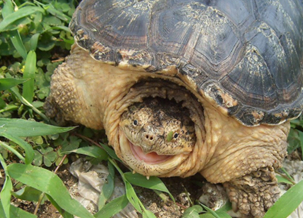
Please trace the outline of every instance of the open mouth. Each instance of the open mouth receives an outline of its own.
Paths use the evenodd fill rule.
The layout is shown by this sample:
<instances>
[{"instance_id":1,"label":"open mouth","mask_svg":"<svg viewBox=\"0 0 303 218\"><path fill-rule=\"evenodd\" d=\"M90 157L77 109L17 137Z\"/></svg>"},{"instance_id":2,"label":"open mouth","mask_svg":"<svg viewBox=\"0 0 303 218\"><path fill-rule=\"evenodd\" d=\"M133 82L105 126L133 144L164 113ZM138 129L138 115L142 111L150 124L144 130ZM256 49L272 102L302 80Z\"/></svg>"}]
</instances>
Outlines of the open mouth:
<instances>
[{"instance_id":1,"label":"open mouth","mask_svg":"<svg viewBox=\"0 0 303 218\"><path fill-rule=\"evenodd\" d=\"M126 137L124 132L123 132L122 128L119 128L119 143L117 149L117 155L131 168L136 172L146 176L153 176L170 175L169 172L175 172L176 168L189 158L190 154L185 154L183 153L175 155L160 155L155 152L151 152L146 154L143 151L140 147L135 145Z\"/></svg>"},{"instance_id":2,"label":"open mouth","mask_svg":"<svg viewBox=\"0 0 303 218\"><path fill-rule=\"evenodd\" d=\"M144 153L142 149L138 146L133 145L129 140L129 145L134 156L138 159L143 161L148 164L156 164L161 163L172 157L173 156L165 155L158 155L156 152Z\"/></svg>"}]
</instances>

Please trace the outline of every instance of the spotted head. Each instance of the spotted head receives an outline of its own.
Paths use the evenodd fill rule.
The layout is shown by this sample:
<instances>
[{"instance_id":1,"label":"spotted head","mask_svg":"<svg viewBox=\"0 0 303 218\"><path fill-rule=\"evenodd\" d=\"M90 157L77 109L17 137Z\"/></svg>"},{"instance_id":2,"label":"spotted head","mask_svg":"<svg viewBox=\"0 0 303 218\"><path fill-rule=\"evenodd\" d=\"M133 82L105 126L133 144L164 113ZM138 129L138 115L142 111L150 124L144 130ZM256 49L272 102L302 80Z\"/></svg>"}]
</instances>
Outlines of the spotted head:
<instances>
[{"instance_id":1,"label":"spotted head","mask_svg":"<svg viewBox=\"0 0 303 218\"><path fill-rule=\"evenodd\" d=\"M153 163L157 163L165 160L171 156L179 154L186 154L191 152L196 141L194 124L190 119L188 110L182 107L181 103L177 103L171 100L158 98L147 98L142 102L133 104L122 114L120 126L129 142L132 151L135 157L146 162Z\"/></svg>"}]
</instances>

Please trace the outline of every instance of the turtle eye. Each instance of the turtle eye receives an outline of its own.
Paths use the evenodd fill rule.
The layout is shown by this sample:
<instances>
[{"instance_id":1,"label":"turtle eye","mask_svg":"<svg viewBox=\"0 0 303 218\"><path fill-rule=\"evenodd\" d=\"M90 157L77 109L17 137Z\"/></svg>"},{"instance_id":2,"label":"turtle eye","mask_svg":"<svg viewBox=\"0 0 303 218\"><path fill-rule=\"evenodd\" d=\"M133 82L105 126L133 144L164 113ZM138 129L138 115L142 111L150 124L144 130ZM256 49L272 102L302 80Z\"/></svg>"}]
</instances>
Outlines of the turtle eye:
<instances>
[{"instance_id":1,"label":"turtle eye","mask_svg":"<svg viewBox=\"0 0 303 218\"><path fill-rule=\"evenodd\" d=\"M178 133L175 133L173 136L174 139L177 139L179 135Z\"/></svg>"},{"instance_id":2,"label":"turtle eye","mask_svg":"<svg viewBox=\"0 0 303 218\"><path fill-rule=\"evenodd\" d=\"M133 123L134 126L137 126L138 125L138 121L136 120L134 120Z\"/></svg>"}]
</instances>

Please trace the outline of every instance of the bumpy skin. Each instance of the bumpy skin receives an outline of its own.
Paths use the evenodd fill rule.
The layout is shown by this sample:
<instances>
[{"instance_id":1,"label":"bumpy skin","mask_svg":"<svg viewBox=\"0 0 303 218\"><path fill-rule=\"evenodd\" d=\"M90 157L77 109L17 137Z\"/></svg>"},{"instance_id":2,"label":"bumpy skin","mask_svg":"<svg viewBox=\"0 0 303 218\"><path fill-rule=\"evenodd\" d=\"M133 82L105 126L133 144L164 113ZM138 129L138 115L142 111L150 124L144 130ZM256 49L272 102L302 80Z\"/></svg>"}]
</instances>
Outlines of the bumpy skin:
<instances>
[{"instance_id":1,"label":"bumpy skin","mask_svg":"<svg viewBox=\"0 0 303 218\"><path fill-rule=\"evenodd\" d=\"M234 211L240 210L241 213L247 215L247 216L251 215L254 217L262 218L267 210L272 206L279 197L280 192L275 175L274 169L271 167L263 167L252 173L239 178L234 179L228 182L224 183L224 187L225 187L227 191L233 207Z\"/></svg>"},{"instance_id":2,"label":"bumpy skin","mask_svg":"<svg viewBox=\"0 0 303 218\"><path fill-rule=\"evenodd\" d=\"M140 148L141 152L148 154L152 152L160 156L165 156L174 155L182 153L190 153L192 150L196 142L194 122L188 116L189 112L186 108L182 108L182 105L166 99L154 98L149 98L140 103L136 103L130 106L127 111L123 113L121 117L120 126L126 137L132 144L132 146L139 147L136 150Z\"/></svg>"},{"instance_id":3,"label":"bumpy skin","mask_svg":"<svg viewBox=\"0 0 303 218\"><path fill-rule=\"evenodd\" d=\"M68 120L97 129L105 129L109 142L114 148L118 156L135 171L147 176L190 176L199 172L211 183L224 183L234 204L234 208L249 216L260 216L272 203L267 200L269 194L275 201L276 191L276 182L272 176L272 169L278 168L286 153L286 141L289 130L289 119L299 116L303 108L303 76L302 72L303 42L303 3L298 0L213 0L106 0L102 1L90 0L83 0L74 15L70 26L78 45L73 46L70 56L55 72L52 78L51 94L46 105L49 115L57 116L59 120ZM138 138L134 139L127 133L123 119L126 113L132 113L131 107L140 102L144 102L148 98L162 98L179 104L177 111L186 108L184 116L193 121L195 133L195 144L189 149L182 148L178 145L174 151L169 151L163 143L155 148L144 148L147 154L133 147ZM169 158L159 158L158 154L170 154ZM150 161L150 156L157 157L157 161ZM138 131L135 137L142 137ZM265 191L259 193L258 187ZM262 181L269 176L269 181ZM250 189L246 184L253 184Z\"/></svg>"}]
</instances>

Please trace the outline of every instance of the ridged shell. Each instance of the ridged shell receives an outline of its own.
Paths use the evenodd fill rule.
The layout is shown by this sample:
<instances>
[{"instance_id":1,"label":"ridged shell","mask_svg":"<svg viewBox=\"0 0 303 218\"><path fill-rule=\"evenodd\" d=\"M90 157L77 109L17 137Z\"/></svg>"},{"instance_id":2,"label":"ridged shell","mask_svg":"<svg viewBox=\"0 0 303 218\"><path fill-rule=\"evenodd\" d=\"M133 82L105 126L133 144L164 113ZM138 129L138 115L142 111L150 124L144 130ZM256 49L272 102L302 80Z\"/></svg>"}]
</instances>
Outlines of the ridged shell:
<instances>
[{"instance_id":1,"label":"ridged shell","mask_svg":"<svg viewBox=\"0 0 303 218\"><path fill-rule=\"evenodd\" d=\"M151 73L174 66L194 84L198 92L204 93L212 98L232 116L236 118L246 125L257 125L261 123L278 124L295 117L299 116L303 108L303 77L302 70L303 58L303 3L299 0L152 0L127 0L123 1L115 0L83 0L75 13L70 26L78 45L89 51L94 59L117 65L121 63L140 67Z\"/></svg>"}]
</instances>

